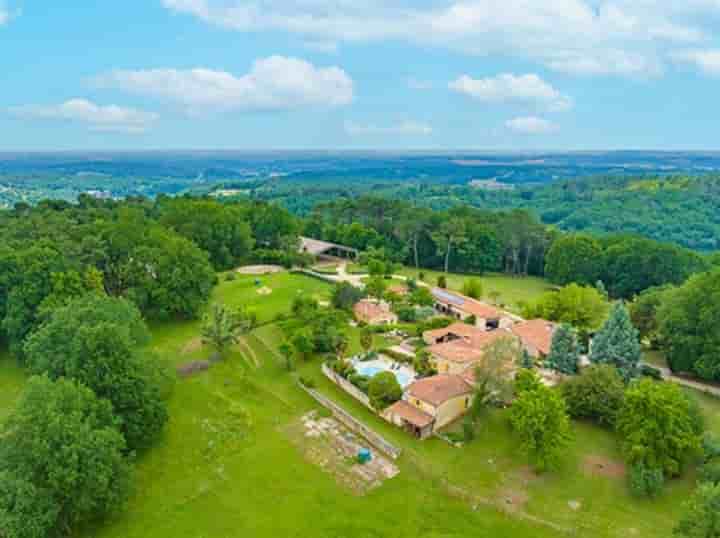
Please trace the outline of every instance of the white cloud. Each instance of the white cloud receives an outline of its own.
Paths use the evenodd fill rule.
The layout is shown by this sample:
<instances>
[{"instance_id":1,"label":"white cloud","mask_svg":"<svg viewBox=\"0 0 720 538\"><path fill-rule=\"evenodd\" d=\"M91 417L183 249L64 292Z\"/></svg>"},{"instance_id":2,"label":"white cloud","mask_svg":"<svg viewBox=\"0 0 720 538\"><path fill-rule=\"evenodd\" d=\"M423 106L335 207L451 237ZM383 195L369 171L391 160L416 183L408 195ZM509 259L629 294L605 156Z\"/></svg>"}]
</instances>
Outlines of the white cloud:
<instances>
[{"instance_id":1,"label":"white cloud","mask_svg":"<svg viewBox=\"0 0 720 538\"><path fill-rule=\"evenodd\" d=\"M720 49L707 49L705 50L694 50L679 52L674 55L674 59L681 63L690 63L706 74L714 76L720 76Z\"/></svg>"},{"instance_id":2,"label":"white cloud","mask_svg":"<svg viewBox=\"0 0 720 538\"><path fill-rule=\"evenodd\" d=\"M380 126L372 124L358 124L351 122L345 123L345 129L346 133L352 136L401 135L399 136L427 136L432 134L433 130L431 126L420 122L412 121L405 121L396 125L384 126Z\"/></svg>"},{"instance_id":3,"label":"white cloud","mask_svg":"<svg viewBox=\"0 0 720 538\"><path fill-rule=\"evenodd\" d=\"M463 75L449 84L450 89L486 103L499 103L516 102L541 106L553 111L563 111L572 108L572 99L560 92L535 74L516 75L507 73L488 78L474 79L467 75Z\"/></svg>"},{"instance_id":4,"label":"white cloud","mask_svg":"<svg viewBox=\"0 0 720 538\"><path fill-rule=\"evenodd\" d=\"M527 117L520 117L506 121L505 126L512 131L520 134L535 135L547 134L556 132L559 128L555 123L535 116L531 116Z\"/></svg>"},{"instance_id":5,"label":"white cloud","mask_svg":"<svg viewBox=\"0 0 720 538\"><path fill-rule=\"evenodd\" d=\"M0 26L4 25L8 22L9 18L9 13L5 10L1 8L0 9Z\"/></svg>"},{"instance_id":6,"label":"white cloud","mask_svg":"<svg viewBox=\"0 0 720 538\"><path fill-rule=\"evenodd\" d=\"M28 105L9 108L9 112L17 117L34 120L52 120L73 122L85 124L93 131L135 133L142 133L155 123L160 118L157 114L136 109L114 105L101 106L85 99L76 98L57 105Z\"/></svg>"},{"instance_id":7,"label":"white cloud","mask_svg":"<svg viewBox=\"0 0 720 538\"><path fill-rule=\"evenodd\" d=\"M95 82L102 87L115 87L142 95L148 95L178 103L187 107L191 111L208 108L221 109L285 109L311 105L326 106L338 106L350 104L353 99L353 80L339 67L319 68L304 60L279 56L273 56L255 62L250 72L242 76L236 76L228 72L201 68L185 70L169 69L131 70L116 70L96 78Z\"/></svg>"},{"instance_id":8,"label":"white cloud","mask_svg":"<svg viewBox=\"0 0 720 538\"><path fill-rule=\"evenodd\" d=\"M679 44L699 43L709 38L713 30L707 27L708 14L720 14L720 4L715 0L536 0L426 0L422 2L407 0L228 0L163 0L163 5L176 12L193 15L209 23L241 31L284 31L309 38L336 42L394 40L453 49L473 54L508 54L534 60L553 69L578 74L614 74L636 76L656 75L662 72L662 66L668 54Z\"/></svg>"}]
</instances>

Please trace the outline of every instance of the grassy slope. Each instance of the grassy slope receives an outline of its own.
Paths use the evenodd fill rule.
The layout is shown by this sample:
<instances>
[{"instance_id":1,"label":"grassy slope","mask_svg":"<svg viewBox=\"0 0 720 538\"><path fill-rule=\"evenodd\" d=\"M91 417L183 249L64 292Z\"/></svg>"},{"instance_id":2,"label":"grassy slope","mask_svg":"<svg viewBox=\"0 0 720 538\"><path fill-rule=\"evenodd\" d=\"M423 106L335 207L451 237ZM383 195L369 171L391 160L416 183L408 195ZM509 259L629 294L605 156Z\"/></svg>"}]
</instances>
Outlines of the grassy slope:
<instances>
[{"instance_id":1,"label":"grassy slope","mask_svg":"<svg viewBox=\"0 0 720 538\"><path fill-rule=\"evenodd\" d=\"M517 310L520 303L533 301L547 291L551 290L552 286L547 280L537 277L516 278L502 274L487 274L482 276L451 274L447 275L448 289L460 291L466 279L475 278L480 280L483 285L484 298L489 301L489 294L494 291L499 292L498 304L503 304L511 310ZM438 277L445 274L439 271L423 270L426 282L431 285L436 285ZM417 277L418 273L415 269L405 268L400 273L410 277Z\"/></svg>"},{"instance_id":2,"label":"grassy slope","mask_svg":"<svg viewBox=\"0 0 720 538\"><path fill-rule=\"evenodd\" d=\"M276 345L282 336L277 327L268 324L246 340L263 360L262 367L244 376L240 354L234 353L226 362L213 368L209 373L178 382L171 403L172 420L162 441L139 460L136 493L125 512L97 529L89 529L87 535L110 538L197 536L310 537L436 537L467 536L476 533L501 537L536 536L541 538L558 536L556 532L547 531L486 508L473 513L460 501L446 496L434 481L427 481L412 472L405 462L400 476L363 498L337 487L333 477L305 461L300 453L288 440L282 430L289 423L316 406L307 396L297 389L280 362L264 344ZM276 291L260 315L266 319L288 309L292 297L301 289L324 297L330 288L318 281L296 276L280 275L265 278L265 283ZM175 357L176 364L204 357L202 349L189 354L180 352L187 342L197 336L198 323L155 326L155 346ZM217 295L230 304L258 303L254 289L244 279L220 285ZM243 426L236 418L246 412L251 416L252 427ZM308 371L317 369L317 362L304 366ZM359 346L353 337L353 348Z\"/></svg>"},{"instance_id":3,"label":"grassy slope","mask_svg":"<svg viewBox=\"0 0 720 538\"><path fill-rule=\"evenodd\" d=\"M317 378L319 388L406 450L400 461L401 475L362 498L338 487L333 478L306 461L281 430L316 405L293 385L292 380L267 346L277 345L282 338L278 327L267 324L246 340L263 362L262 367L246 375L238 352L209 372L178 383L170 403L172 420L157 446L139 458L135 493L125 512L83 535L101 538L249 536L344 537L453 537L457 536L538 537L562 536L558 532L482 506L473 511L471 504L449 495L445 481L479 497L497 499L510 492L525 492L529 498L526 509L530 515L580 529L579 536L616 537L666 537L693 485L691 476L672 482L663 496L655 501L639 501L630 497L623 479L585 476L580 463L586 453L619 460L614 435L589 425L575 425L575 445L561 470L524 484L524 460L510 431L504 411L490 413L474 444L455 450L437 439L420 443L373 416L319 374L316 362L303 365L300 373ZM287 310L293 297L302 292L325 298L330 289L320 281L281 273L261 280L275 292L267 298L258 295L251 277L220 284L215 297L233 305L253 305L264 322ZM206 357L204 350L182 351L198 336L199 322L154 325L154 346L177 364ZM4 415L22 387L23 375L9 358L0 356L0 416ZM720 432L719 401L704 397L700 402L708 415L710 428ZM571 499L583 503L577 512L568 507ZM242 418L247 414L253 425L247 426ZM523 280L509 279L522 287ZM359 346L354 334L353 349Z\"/></svg>"}]
</instances>

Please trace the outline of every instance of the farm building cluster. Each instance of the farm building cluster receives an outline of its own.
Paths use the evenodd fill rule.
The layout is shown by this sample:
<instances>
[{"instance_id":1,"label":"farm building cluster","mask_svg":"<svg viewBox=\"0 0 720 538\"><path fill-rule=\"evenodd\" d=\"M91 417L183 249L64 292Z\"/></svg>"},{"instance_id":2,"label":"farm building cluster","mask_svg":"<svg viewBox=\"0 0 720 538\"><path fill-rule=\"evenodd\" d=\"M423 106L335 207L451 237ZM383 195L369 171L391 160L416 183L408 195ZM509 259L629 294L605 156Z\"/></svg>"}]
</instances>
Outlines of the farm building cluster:
<instances>
[{"instance_id":1,"label":"farm building cluster","mask_svg":"<svg viewBox=\"0 0 720 538\"><path fill-rule=\"evenodd\" d=\"M431 289L436 315L455 320L446 327L424 331L420 343L409 340L395 347L392 356L381 356L372 360L372 367L366 367L355 358L354 365L359 373L372 377L381 371L404 372L401 384L403 390L402 398L380 412L383 418L422 439L426 438L460 418L471 408L475 391L475 370L482 363L489 348L495 343L503 339L537 361L541 361L549 354L556 325L543 319L525 320L481 301L439 288ZM364 299L354 307L355 316L359 323L379 326L396 324L399 320L387 302ZM433 374L426 376L417 375L407 363L412 361L401 361L398 357L403 354L410 358L414 357L420 346L427 353ZM360 392L329 369L325 369L326 375L357 398L366 400ZM514 376L518 365L510 359L506 367L507 376Z\"/></svg>"}]
</instances>

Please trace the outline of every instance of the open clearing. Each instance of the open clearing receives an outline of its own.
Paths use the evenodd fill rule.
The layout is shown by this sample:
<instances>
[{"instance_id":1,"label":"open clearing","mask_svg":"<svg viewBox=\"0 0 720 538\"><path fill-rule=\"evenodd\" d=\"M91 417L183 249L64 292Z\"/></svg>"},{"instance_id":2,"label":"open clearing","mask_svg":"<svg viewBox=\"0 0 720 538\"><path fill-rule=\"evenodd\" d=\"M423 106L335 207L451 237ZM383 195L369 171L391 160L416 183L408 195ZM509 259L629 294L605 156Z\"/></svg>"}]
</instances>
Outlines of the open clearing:
<instances>
[{"instance_id":1,"label":"open clearing","mask_svg":"<svg viewBox=\"0 0 720 538\"><path fill-rule=\"evenodd\" d=\"M505 307L512 311L518 311L521 305L536 300L544 293L554 289L553 285L543 278L537 277L513 277L502 274L489 273L481 276L473 275L450 274L446 276L448 288L460 292L465 281L471 279L480 280L483 286L483 300L492 302L494 293L497 293L497 304ZM437 285L438 277L445 275L442 271L422 270L425 276L425 282L432 286ZM418 278L418 270L406 267L399 274L409 277Z\"/></svg>"},{"instance_id":2,"label":"open clearing","mask_svg":"<svg viewBox=\"0 0 720 538\"><path fill-rule=\"evenodd\" d=\"M88 538L265 537L322 538L466 538L470 536L560 538L568 528L574 536L598 538L667 538L695 484L692 471L671 482L658 500L637 500L629 494L625 478L605 472L588 472L588 460L595 465L622 461L614 434L586 423L574 423L574 443L559 471L539 476L529 470L509 426L506 409L488 412L474 442L458 449L436 438L421 443L379 419L321 375L318 360L300 365L298 374L314 380L318 389L404 451L396 465L400 473L359 494L306 455L305 448L292 440L287 429L299 426L307 413L321 410L314 401L297 387L276 349L283 337L273 321L277 315L288 311L293 298L301 294L327 301L331 287L318 280L285 272L261 278L274 292L267 296L258 296L252 275L218 285L215 299L232 306L244 305L256 311L263 326L245 338L245 345L232 350L225 361L214 363L209 369L178 380L169 405L172 420L156 446L138 457L135 491L125 510L106 522L76 535ZM200 322L153 324L153 347L176 366L208 359L211 351L190 343L198 339ZM24 374L6 354L0 354L0 417L5 416L22 389ZM698 396L711 430L720 433L720 401L702 395ZM529 293L541 293L546 284L524 283L524 279L506 279ZM359 330L352 330L350 354L359 350ZM244 357L254 353L260 366L246 367ZM323 450L334 450L331 443L320 445ZM350 473L354 465L346 461Z\"/></svg>"}]
</instances>

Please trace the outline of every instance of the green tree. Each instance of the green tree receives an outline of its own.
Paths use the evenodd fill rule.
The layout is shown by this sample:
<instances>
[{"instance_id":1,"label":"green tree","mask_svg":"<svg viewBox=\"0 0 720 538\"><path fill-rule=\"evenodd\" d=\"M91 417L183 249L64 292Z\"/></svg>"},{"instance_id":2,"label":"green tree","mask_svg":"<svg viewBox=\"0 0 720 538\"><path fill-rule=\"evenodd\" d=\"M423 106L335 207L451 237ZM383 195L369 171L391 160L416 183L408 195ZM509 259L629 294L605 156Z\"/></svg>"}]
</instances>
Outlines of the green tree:
<instances>
[{"instance_id":1,"label":"green tree","mask_svg":"<svg viewBox=\"0 0 720 538\"><path fill-rule=\"evenodd\" d=\"M25 354L28 367L33 374L46 374L53 380L64 378L76 381L91 389L98 397L108 400L119 420L118 426L126 439L128 448L133 449L148 446L157 436L167 422L168 416L163 394L168 382L167 377L156 357L139 349L149 341L148 331L136 308L129 302L104 296L87 296L55 311L47 322L28 339L25 346Z\"/></svg>"},{"instance_id":2,"label":"green tree","mask_svg":"<svg viewBox=\"0 0 720 538\"><path fill-rule=\"evenodd\" d=\"M674 530L674 537L679 538L720 538L720 484L705 483L700 485L688 502L684 505L684 513Z\"/></svg>"},{"instance_id":3,"label":"green tree","mask_svg":"<svg viewBox=\"0 0 720 538\"><path fill-rule=\"evenodd\" d=\"M557 291L545 293L536 302L525 306L522 313L527 319L540 318L571 325L586 334L595 330L601 326L607 314L609 307L608 303L594 287L583 287L576 284L571 284Z\"/></svg>"},{"instance_id":4,"label":"green tree","mask_svg":"<svg viewBox=\"0 0 720 538\"><path fill-rule=\"evenodd\" d=\"M433 239L437 245L439 255L443 256L444 260L444 271L447 275L449 271L450 260L453 247L464 242L466 237L466 223L464 219L454 217L450 217L442 222L437 230L432 235Z\"/></svg>"},{"instance_id":5,"label":"green tree","mask_svg":"<svg viewBox=\"0 0 720 538\"><path fill-rule=\"evenodd\" d=\"M246 219L246 214L242 207L231 204L225 204L212 200L183 197L175 198L163 197L158 200L161 223L196 244L209 253L211 262L217 271L228 270L250 255L254 242L251 228Z\"/></svg>"},{"instance_id":6,"label":"green tree","mask_svg":"<svg viewBox=\"0 0 720 538\"><path fill-rule=\"evenodd\" d=\"M381 277L372 277L366 285L366 290L369 296L379 299L381 299L384 297L387 287L385 280Z\"/></svg>"},{"instance_id":7,"label":"green tree","mask_svg":"<svg viewBox=\"0 0 720 538\"><path fill-rule=\"evenodd\" d=\"M638 332L632 324L628 311L623 303L618 302L613 305L608 319L602 328L593 339L590 356L590 360L594 363L614 365L625 380L629 380L638 374L638 366L642 353Z\"/></svg>"},{"instance_id":8,"label":"green tree","mask_svg":"<svg viewBox=\"0 0 720 538\"><path fill-rule=\"evenodd\" d=\"M474 373L474 380L475 394L473 402L473 414L477 419L491 403L507 403L512 399L513 391L512 371L521 359L521 349L512 338L500 338L489 345L485 348L482 361L475 366Z\"/></svg>"},{"instance_id":9,"label":"green tree","mask_svg":"<svg viewBox=\"0 0 720 538\"><path fill-rule=\"evenodd\" d=\"M251 319L243 310L233 311L219 303L215 303L212 307L211 312L204 317L203 324L201 328L202 339L204 344L213 346L220 357L224 356L226 352L230 347L239 343L243 335L247 334L252 328Z\"/></svg>"},{"instance_id":10,"label":"green tree","mask_svg":"<svg viewBox=\"0 0 720 538\"><path fill-rule=\"evenodd\" d=\"M521 395L523 392L535 390L541 387L542 383L536 372L529 368L524 368L517 372L514 382L514 389L515 395Z\"/></svg>"},{"instance_id":11,"label":"green tree","mask_svg":"<svg viewBox=\"0 0 720 538\"><path fill-rule=\"evenodd\" d=\"M374 337L373 331L366 327L361 331L360 336L360 344L362 348L366 354L372 350Z\"/></svg>"},{"instance_id":12,"label":"green tree","mask_svg":"<svg viewBox=\"0 0 720 538\"><path fill-rule=\"evenodd\" d=\"M343 282L336 285L333 289L331 301L334 308L350 312L359 301L364 298L365 294L363 290L347 282Z\"/></svg>"},{"instance_id":13,"label":"green tree","mask_svg":"<svg viewBox=\"0 0 720 538\"><path fill-rule=\"evenodd\" d=\"M575 283L582 285L594 285L601 275L603 264L603 248L597 240L587 235L581 234L568 234L556 240L547 253L545 271L548 278L553 282L560 285Z\"/></svg>"},{"instance_id":14,"label":"green tree","mask_svg":"<svg viewBox=\"0 0 720 538\"><path fill-rule=\"evenodd\" d=\"M315 351L312 334L307 330L302 330L296 332L291 338L290 343L294 352L298 359L306 361L310 358Z\"/></svg>"},{"instance_id":15,"label":"green tree","mask_svg":"<svg viewBox=\"0 0 720 538\"><path fill-rule=\"evenodd\" d=\"M659 383L646 378L631 385L626 392L623 404L617 418L616 427L622 438L622 449L629 464L633 465L640 464L649 469L660 469L666 477L680 474L683 463L691 452L699 448L702 432L693 414L692 404L676 385L668 383Z\"/></svg>"},{"instance_id":16,"label":"green tree","mask_svg":"<svg viewBox=\"0 0 720 538\"><path fill-rule=\"evenodd\" d=\"M385 371L379 373L372 377L369 384L368 393L371 405L377 410L382 410L394 403L402 398L402 388L398 382L396 376L391 372Z\"/></svg>"},{"instance_id":17,"label":"green tree","mask_svg":"<svg viewBox=\"0 0 720 538\"><path fill-rule=\"evenodd\" d=\"M556 468L559 464L563 453L571 439L570 425L565 402L559 393L539 384L534 390L525 390L520 393L511 408L510 419L513 428L519 437L522 449L527 453L536 469L541 472Z\"/></svg>"},{"instance_id":18,"label":"green tree","mask_svg":"<svg viewBox=\"0 0 720 538\"><path fill-rule=\"evenodd\" d=\"M91 390L66 379L52 381L46 377L32 377L15 409L0 430L0 475L14 477L0 488L0 519L3 523L3 535L9 530L14 533L19 525L27 525L17 536L41 536L64 535L83 524L99 518L118 508L127 496L129 481L129 466L123 455L126 445L109 402L97 398ZM34 517L31 521L19 522L17 509ZM23 504L17 505L13 500L35 492L37 497L23 500Z\"/></svg>"},{"instance_id":19,"label":"green tree","mask_svg":"<svg viewBox=\"0 0 720 538\"><path fill-rule=\"evenodd\" d=\"M576 333L573 328L565 324L561 324L554 332L552 340L551 349L546 361L546 365L551 369L567 375L573 375L577 374L580 360L580 348Z\"/></svg>"},{"instance_id":20,"label":"green tree","mask_svg":"<svg viewBox=\"0 0 720 538\"><path fill-rule=\"evenodd\" d=\"M483 287L481 281L478 279L472 278L465 281L462 288L462 294L468 297L475 299L481 299L483 295Z\"/></svg>"},{"instance_id":21,"label":"green tree","mask_svg":"<svg viewBox=\"0 0 720 538\"><path fill-rule=\"evenodd\" d=\"M424 286L419 286L411 292L409 299L410 303L417 306L426 307L430 307L434 305L434 299L430 290L430 289Z\"/></svg>"},{"instance_id":22,"label":"green tree","mask_svg":"<svg viewBox=\"0 0 720 538\"><path fill-rule=\"evenodd\" d=\"M674 288L669 286L650 288L639 294L629 306L630 315L632 323L638 330L640 339L649 341L650 345L655 348L659 347L661 337L659 332L658 311L665 301L670 298L670 293Z\"/></svg>"},{"instance_id":23,"label":"green tree","mask_svg":"<svg viewBox=\"0 0 720 538\"><path fill-rule=\"evenodd\" d=\"M567 404L569 413L574 418L592 420L603 426L613 427L623 402L625 390L625 384L614 366L605 364L591 366L583 370L580 375L566 380L561 386L562 393Z\"/></svg>"},{"instance_id":24,"label":"green tree","mask_svg":"<svg viewBox=\"0 0 720 538\"><path fill-rule=\"evenodd\" d=\"M48 491L37 488L34 484L10 471L2 470L0 474L0 526L3 530L3 536L7 538L42 538L53 535L59 514L59 508Z\"/></svg>"},{"instance_id":25,"label":"green tree","mask_svg":"<svg viewBox=\"0 0 720 538\"><path fill-rule=\"evenodd\" d=\"M710 272L693 277L684 285L664 297L662 306L658 310L658 324L663 344L670 366L674 371L695 373L703 379L720 380L720 308L720 267Z\"/></svg>"}]
</instances>

